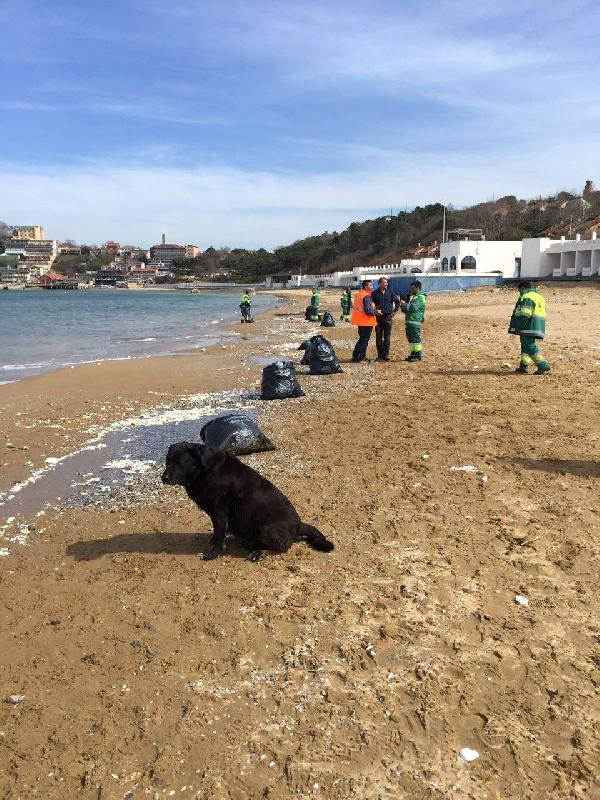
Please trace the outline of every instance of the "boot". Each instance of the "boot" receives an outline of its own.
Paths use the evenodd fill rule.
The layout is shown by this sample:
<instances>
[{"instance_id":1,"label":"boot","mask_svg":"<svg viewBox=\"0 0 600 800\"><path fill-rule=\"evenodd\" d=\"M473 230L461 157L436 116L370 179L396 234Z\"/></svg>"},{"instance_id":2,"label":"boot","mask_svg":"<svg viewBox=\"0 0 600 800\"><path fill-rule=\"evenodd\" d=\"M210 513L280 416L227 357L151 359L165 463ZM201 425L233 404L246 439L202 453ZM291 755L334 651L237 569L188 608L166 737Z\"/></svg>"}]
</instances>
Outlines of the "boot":
<instances>
[{"instance_id":1,"label":"boot","mask_svg":"<svg viewBox=\"0 0 600 800\"><path fill-rule=\"evenodd\" d=\"M518 365L520 366L515 369L515 373L523 374L527 374L528 372L528 367L525 365Z\"/></svg>"},{"instance_id":2,"label":"boot","mask_svg":"<svg viewBox=\"0 0 600 800\"><path fill-rule=\"evenodd\" d=\"M546 362L544 361L539 364L535 374L537 375L544 374L550 371L551 369L550 365Z\"/></svg>"}]
</instances>

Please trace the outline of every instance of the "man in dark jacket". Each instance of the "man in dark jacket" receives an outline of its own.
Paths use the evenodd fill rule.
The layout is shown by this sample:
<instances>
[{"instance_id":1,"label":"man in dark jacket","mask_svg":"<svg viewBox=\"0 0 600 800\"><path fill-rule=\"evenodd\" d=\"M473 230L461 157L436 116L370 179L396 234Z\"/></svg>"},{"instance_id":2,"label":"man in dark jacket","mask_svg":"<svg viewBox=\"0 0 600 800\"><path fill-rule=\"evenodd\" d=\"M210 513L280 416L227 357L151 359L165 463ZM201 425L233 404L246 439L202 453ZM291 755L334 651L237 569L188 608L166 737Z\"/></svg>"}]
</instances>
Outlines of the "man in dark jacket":
<instances>
[{"instance_id":1,"label":"man in dark jacket","mask_svg":"<svg viewBox=\"0 0 600 800\"><path fill-rule=\"evenodd\" d=\"M379 277L378 287L372 294L372 302L376 309L377 316L376 337L376 344L378 356L378 360L385 361L390 361L389 356L392 326L394 317L400 306L401 302L399 297L395 295L390 287L387 277Z\"/></svg>"}]
</instances>

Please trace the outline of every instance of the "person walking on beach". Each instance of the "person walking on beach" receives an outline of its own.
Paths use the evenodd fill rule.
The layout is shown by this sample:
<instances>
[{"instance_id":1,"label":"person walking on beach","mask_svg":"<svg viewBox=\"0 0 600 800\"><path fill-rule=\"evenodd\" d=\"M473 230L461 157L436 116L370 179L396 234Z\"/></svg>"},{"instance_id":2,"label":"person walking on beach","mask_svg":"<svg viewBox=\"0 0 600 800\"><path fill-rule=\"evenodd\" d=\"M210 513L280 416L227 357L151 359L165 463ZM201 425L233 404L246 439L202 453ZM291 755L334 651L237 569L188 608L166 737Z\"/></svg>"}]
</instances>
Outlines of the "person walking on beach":
<instances>
[{"instance_id":1,"label":"person walking on beach","mask_svg":"<svg viewBox=\"0 0 600 800\"><path fill-rule=\"evenodd\" d=\"M383 361L390 361L389 356L393 319L399 308L401 303L400 298L394 294L389 285L388 277L379 277L378 287L372 294L372 300L377 312L376 341L378 360Z\"/></svg>"},{"instance_id":2,"label":"person walking on beach","mask_svg":"<svg viewBox=\"0 0 600 800\"><path fill-rule=\"evenodd\" d=\"M350 317L352 306L352 297L350 288L346 288L342 293L341 298L341 312L340 321L350 321Z\"/></svg>"},{"instance_id":3,"label":"person walking on beach","mask_svg":"<svg viewBox=\"0 0 600 800\"><path fill-rule=\"evenodd\" d=\"M405 324L406 336L410 346L410 355L404 360L408 362L420 361L422 358L422 327L425 317L426 296L421 290L422 285L419 280L414 280L410 286L411 295L408 302L403 302L400 307L405 316Z\"/></svg>"},{"instance_id":4,"label":"person walking on beach","mask_svg":"<svg viewBox=\"0 0 600 800\"><path fill-rule=\"evenodd\" d=\"M360 291L355 294L354 299L351 323L357 326L359 337L355 346L351 361L358 362L365 360L367 349L373 328L377 326L377 316L375 307L372 300L372 281L363 279Z\"/></svg>"},{"instance_id":5,"label":"person walking on beach","mask_svg":"<svg viewBox=\"0 0 600 800\"><path fill-rule=\"evenodd\" d=\"M310 317L311 321L316 322L319 320L320 294L319 288L315 287L312 291L310 306Z\"/></svg>"},{"instance_id":6,"label":"person walking on beach","mask_svg":"<svg viewBox=\"0 0 600 800\"><path fill-rule=\"evenodd\" d=\"M240 305L241 317L241 322L244 323L250 321L251 317L251 301L250 290L246 290L242 297Z\"/></svg>"},{"instance_id":7,"label":"person walking on beach","mask_svg":"<svg viewBox=\"0 0 600 800\"><path fill-rule=\"evenodd\" d=\"M509 327L509 333L520 336L521 352L520 365L514 370L518 373L528 373L528 368L533 362L537 367L536 374L543 374L550 371L551 367L545 360L538 347L537 341L543 339L545 334L546 310L545 301L541 294L534 289L529 281L518 282L519 296L512 314Z\"/></svg>"}]
</instances>

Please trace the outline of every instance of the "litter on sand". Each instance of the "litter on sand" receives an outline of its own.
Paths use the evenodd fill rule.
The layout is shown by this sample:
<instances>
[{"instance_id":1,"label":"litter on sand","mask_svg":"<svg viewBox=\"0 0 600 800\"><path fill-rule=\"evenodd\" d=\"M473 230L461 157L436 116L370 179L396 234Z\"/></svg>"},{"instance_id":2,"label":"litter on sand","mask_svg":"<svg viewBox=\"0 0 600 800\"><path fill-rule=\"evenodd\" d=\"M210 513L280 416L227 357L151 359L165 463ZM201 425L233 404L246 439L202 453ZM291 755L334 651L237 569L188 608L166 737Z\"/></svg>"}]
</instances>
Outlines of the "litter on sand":
<instances>
[{"instance_id":1,"label":"litter on sand","mask_svg":"<svg viewBox=\"0 0 600 800\"><path fill-rule=\"evenodd\" d=\"M467 762L471 762L479 758L479 754L476 750L468 748L464 748L460 750L459 757L461 761Z\"/></svg>"},{"instance_id":2,"label":"litter on sand","mask_svg":"<svg viewBox=\"0 0 600 800\"><path fill-rule=\"evenodd\" d=\"M516 595L515 598L515 602L520 605L523 606L527 606L529 605L529 601L527 597L520 595Z\"/></svg>"},{"instance_id":3,"label":"litter on sand","mask_svg":"<svg viewBox=\"0 0 600 800\"><path fill-rule=\"evenodd\" d=\"M12 694L14 695L9 695L6 699L7 702L15 705L20 703L25 699L25 695L17 694Z\"/></svg>"},{"instance_id":4,"label":"litter on sand","mask_svg":"<svg viewBox=\"0 0 600 800\"><path fill-rule=\"evenodd\" d=\"M200 430L200 435L205 444L217 450L221 450L237 456L266 451L274 450L275 446L271 441L261 430L255 421L242 411L225 412L209 422Z\"/></svg>"},{"instance_id":5,"label":"litter on sand","mask_svg":"<svg viewBox=\"0 0 600 800\"><path fill-rule=\"evenodd\" d=\"M466 466L460 466L456 467L454 466L450 467L451 472L452 471L459 471L473 473L477 471L477 468L473 465L464 465Z\"/></svg>"}]
</instances>

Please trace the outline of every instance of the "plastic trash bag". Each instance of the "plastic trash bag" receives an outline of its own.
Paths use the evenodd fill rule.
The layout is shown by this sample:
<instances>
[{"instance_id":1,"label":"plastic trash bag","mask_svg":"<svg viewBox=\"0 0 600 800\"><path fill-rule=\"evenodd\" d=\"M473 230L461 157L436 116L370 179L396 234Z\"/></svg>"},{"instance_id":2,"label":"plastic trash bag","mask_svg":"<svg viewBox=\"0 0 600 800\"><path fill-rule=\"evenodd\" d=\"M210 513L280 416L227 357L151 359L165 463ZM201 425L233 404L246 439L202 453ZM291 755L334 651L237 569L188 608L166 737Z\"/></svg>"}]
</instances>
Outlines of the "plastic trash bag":
<instances>
[{"instance_id":1,"label":"plastic trash bag","mask_svg":"<svg viewBox=\"0 0 600 800\"><path fill-rule=\"evenodd\" d=\"M321 327L335 327L335 321L333 316L330 311L325 311L322 316Z\"/></svg>"},{"instance_id":2,"label":"plastic trash bag","mask_svg":"<svg viewBox=\"0 0 600 800\"><path fill-rule=\"evenodd\" d=\"M336 355L333 345L324 336L317 335L310 338L309 365L309 373L315 375L324 375L343 372Z\"/></svg>"},{"instance_id":3,"label":"plastic trash bag","mask_svg":"<svg viewBox=\"0 0 600 800\"><path fill-rule=\"evenodd\" d=\"M222 414L204 425L200 434L204 443L212 448L237 456L260 452L268 451L276 449L274 444L261 430L255 420L242 411L235 411Z\"/></svg>"},{"instance_id":4,"label":"plastic trash bag","mask_svg":"<svg viewBox=\"0 0 600 800\"><path fill-rule=\"evenodd\" d=\"M261 390L261 399L268 400L293 398L305 396L298 382L295 369L293 363L288 361L277 361L263 368Z\"/></svg>"},{"instance_id":5,"label":"plastic trash bag","mask_svg":"<svg viewBox=\"0 0 600 800\"><path fill-rule=\"evenodd\" d=\"M308 321L311 321L312 308L311 306L307 306L305 310L304 319Z\"/></svg>"},{"instance_id":6,"label":"plastic trash bag","mask_svg":"<svg viewBox=\"0 0 600 800\"><path fill-rule=\"evenodd\" d=\"M299 345L298 349L304 351L302 361L299 363L308 367L309 363L311 344L310 340L307 340Z\"/></svg>"}]
</instances>

